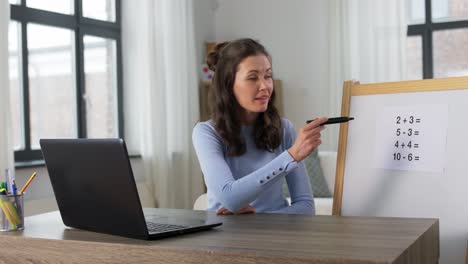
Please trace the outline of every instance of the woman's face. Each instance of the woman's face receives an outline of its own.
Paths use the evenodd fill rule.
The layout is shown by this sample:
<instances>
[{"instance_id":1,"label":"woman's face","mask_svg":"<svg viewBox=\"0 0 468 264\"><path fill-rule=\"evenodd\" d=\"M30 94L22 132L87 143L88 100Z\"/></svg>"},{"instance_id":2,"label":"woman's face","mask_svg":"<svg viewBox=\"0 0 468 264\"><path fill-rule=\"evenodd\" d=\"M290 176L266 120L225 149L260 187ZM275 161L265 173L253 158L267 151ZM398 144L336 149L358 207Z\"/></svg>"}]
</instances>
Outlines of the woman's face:
<instances>
[{"instance_id":1,"label":"woman's face","mask_svg":"<svg viewBox=\"0 0 468 264\"><path fill-rule=\"evenodd\" d=\"M257 117L259 113L264 112L267 110L269 100L273 90L273 83L271 63L267 57L264 54L260 55L250 56L246 58L239 64L234 83L233 91L236 99L242 109L241 116L241 120L245 123L253 123Z\"/></svg>"}]
</instances>

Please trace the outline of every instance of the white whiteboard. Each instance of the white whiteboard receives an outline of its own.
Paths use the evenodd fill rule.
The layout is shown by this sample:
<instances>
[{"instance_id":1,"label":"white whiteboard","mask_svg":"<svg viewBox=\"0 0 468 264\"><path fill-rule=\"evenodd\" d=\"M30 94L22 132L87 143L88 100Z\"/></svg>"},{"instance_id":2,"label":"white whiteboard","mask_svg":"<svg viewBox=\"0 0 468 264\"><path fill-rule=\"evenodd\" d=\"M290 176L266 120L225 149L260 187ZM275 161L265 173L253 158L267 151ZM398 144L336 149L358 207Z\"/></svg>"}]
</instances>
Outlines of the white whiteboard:
<instances>
[{"instance_id":1,"label":"white whiteboard","mask_svg":"<svg viewBox=\"0 0 468 264\"><path fill-rule=\"evenodd\" d=\"M452 90L351 96L349 115L356 118L348 124L341 207L341 215L348 216L416 217L429 218L439 218L440 228L440 264L464 263L468 236L468 82L466 90ZM406 165L399 167L393 163L397 148L390 143L396 143L395 138L387 139L396 134L396 125L382 125L382 119L394 119L394 115L390 118L388 112L410 116L412 112L407 109L416 107L423 109L419 116L423 116L428 125L423 131L426 135L426 143L432 139L437 145L420 152L421 162L426 157L439 162L432 165L418 166L406 161ZM440 124L443 135L436 133L432 135L430 128L434 126L434 122ZM439 109L438 114L432 115L428 114L431 107ZM379 156L385 156L389 163L383 166ZM412 163L418 151L412 153ZM408 158L409 151L401 154ZM420 168L430 168L425 170Z\"/></svg>"}]
</instances>

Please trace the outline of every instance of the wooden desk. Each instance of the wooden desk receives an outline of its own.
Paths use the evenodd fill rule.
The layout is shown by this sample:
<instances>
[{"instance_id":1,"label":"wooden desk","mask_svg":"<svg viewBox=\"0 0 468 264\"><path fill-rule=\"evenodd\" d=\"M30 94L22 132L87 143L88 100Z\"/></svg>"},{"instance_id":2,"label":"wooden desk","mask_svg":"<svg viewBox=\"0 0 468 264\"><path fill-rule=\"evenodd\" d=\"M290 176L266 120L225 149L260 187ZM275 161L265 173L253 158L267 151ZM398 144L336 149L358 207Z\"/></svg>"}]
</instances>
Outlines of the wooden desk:
<instances>
[{"instance_id":1,"label":"wooden desk","mask_svg":"<svg viewBox=\"0 0 468 264\"><path fill-rule=\"evenodd\" d=\"M10 261L16 263L178 263L320 263L437 263L439 255L439 222L435 219L371 218L355 217L279 215L258 214L220 217L224 224L212 230L154 241L143 241L67 228L63 225L58 211L26 218L24 231L0 233L2 261ZM206 214L210 217L217 218L212 212L192 211L195 218ZM158 209L150 209L145 212L156 213ZM181 210L174 210L175 214Z\"/></svg>"}]
</instances>

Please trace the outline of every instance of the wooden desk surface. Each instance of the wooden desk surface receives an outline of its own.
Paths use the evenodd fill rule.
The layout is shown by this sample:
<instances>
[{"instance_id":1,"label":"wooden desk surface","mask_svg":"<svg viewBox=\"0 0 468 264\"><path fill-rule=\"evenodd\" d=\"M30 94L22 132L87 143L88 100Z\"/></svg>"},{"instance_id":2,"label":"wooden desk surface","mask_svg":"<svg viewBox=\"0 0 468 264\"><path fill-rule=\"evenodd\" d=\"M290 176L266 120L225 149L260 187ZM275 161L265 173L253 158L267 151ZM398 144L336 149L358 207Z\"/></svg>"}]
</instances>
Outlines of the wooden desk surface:
<instances>
[{"instance_id":1,"label":"wooden desk surface","mask_svg":"<svg viewBox=\"0 0 468 264\"><path fill-rule=\"evenodd\" d=\"M439 223L437 219L373 218L355 217L280 215L255 214L249 215L218 216L211 212L193 211L194 218L206 215L211 218L219 218L224 224L214 229L175 237L152 241L145 241L89 232L65 227L58 211L25 218L25 231L5 232L0 234L2 261L18 263L129 263L293 263L437 263L439 255ZM144 213L157 214L158 209L148 209ZM174 213L182 211L174 209Z\"/></svg>"}]
</instances>

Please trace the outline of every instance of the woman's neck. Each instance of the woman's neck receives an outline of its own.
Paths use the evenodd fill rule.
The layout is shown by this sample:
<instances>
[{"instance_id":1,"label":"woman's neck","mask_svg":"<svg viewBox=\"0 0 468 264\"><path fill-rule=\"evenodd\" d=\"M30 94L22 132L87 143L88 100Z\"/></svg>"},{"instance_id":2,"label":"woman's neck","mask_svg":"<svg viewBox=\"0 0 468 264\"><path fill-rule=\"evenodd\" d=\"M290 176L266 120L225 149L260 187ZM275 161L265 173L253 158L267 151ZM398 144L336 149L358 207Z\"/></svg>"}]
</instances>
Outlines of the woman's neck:
<instances>
[{"instance_id":1,"label":"woman's neck","mask_svg":"<svg viewBox=\"0 0 468 264\"><path fill-rule=\"evenodd\" d=\"M259 113L245 111L245 109L241 115L241 117L240 121L242 125L253 125L258 117L259 115Z\"/></svg>"}]
</instances>

